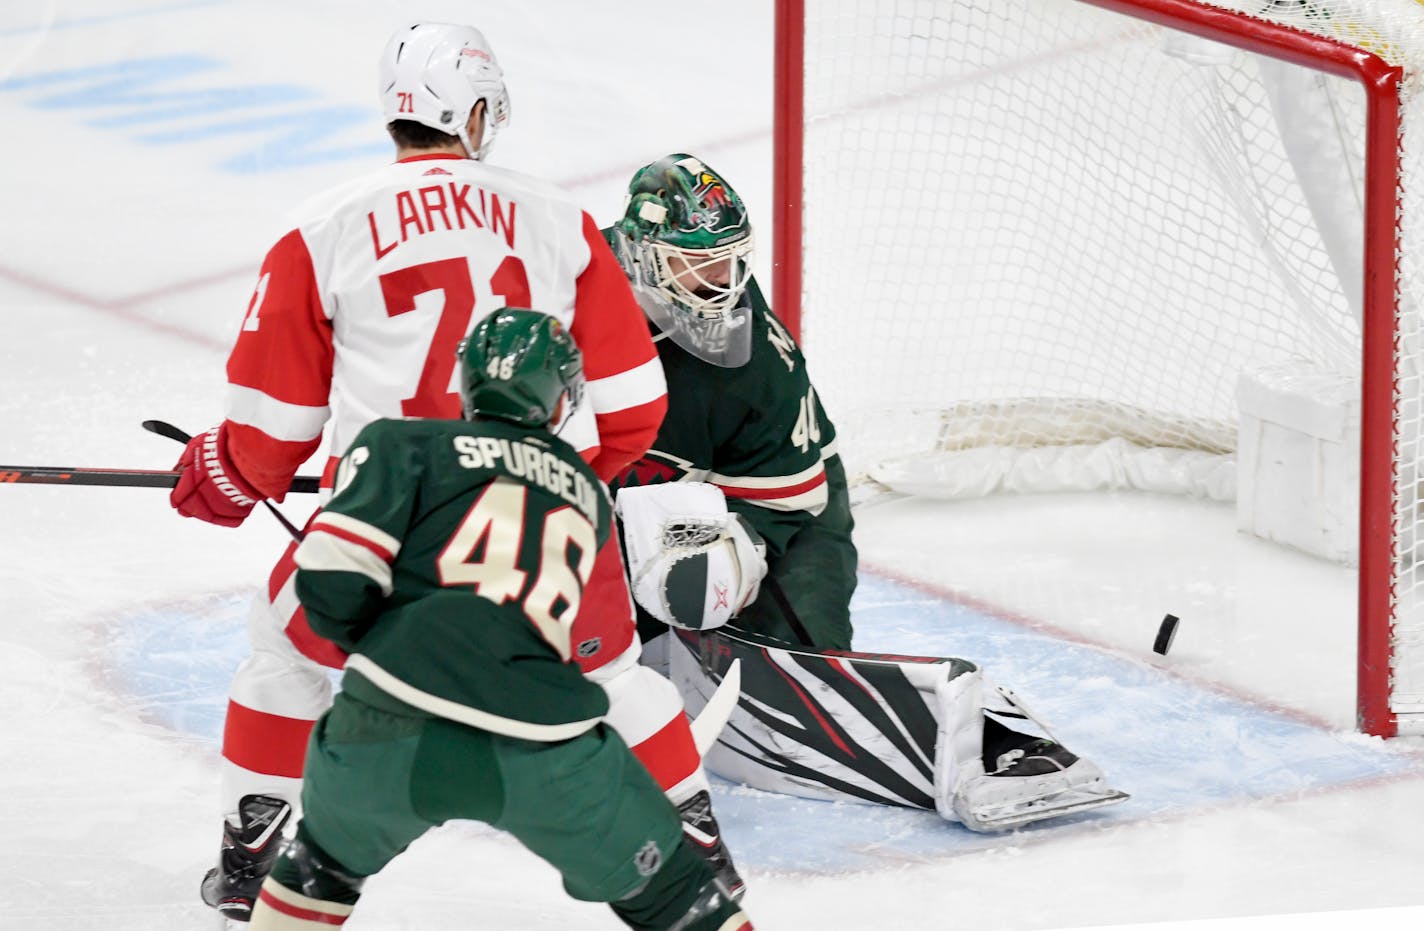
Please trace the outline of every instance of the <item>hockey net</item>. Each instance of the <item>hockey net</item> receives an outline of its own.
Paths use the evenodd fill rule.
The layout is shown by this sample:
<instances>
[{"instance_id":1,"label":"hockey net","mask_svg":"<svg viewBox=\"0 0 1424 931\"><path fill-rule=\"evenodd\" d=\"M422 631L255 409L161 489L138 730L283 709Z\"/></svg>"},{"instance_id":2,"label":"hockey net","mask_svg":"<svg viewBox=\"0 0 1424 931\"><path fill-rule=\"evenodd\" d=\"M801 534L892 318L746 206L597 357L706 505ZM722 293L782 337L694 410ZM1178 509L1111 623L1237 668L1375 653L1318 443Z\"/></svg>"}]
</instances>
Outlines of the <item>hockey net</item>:
<instances>
[{"instance_id":1,"label":"hockey net","mask_svg":"<svg viewBox=\"0 0 1424 931\"><path fill-rule=\"evenodd\" d=\"M1237 388L1242 372L1302 363L1362 385L1360 725L1370 733L1424 732L1424 586L1414 580L1419 403L1420 191L1424 191L1424 104L1417 99L1424 55L1424 6L1404 0L778 0L778 253L774 305L800 325L818 387L837 422L844 461L855 480L913 493L957 497L999 492L1131 487L1229 500L1236 494Z\"/></svg>"}]
</instances>

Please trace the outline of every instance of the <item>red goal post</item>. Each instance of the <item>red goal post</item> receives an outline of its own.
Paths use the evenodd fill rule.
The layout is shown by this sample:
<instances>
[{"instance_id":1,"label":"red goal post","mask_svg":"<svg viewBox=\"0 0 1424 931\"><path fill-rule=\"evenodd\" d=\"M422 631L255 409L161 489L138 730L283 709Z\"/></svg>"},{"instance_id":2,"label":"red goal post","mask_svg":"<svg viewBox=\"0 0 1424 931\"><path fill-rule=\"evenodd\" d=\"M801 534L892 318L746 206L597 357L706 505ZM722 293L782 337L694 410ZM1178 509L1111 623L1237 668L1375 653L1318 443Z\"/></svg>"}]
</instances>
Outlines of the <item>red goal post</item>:
<instances>
[{"instance_id":1,"label":"red goal post","mask_svg":"<svg viewBox=\"0 0 1424 931\"><path fill-rule=\"evenodd\" d=\"M1424 209L1412 203L1415 163L1424 158L1424 116L1414 129L1424 9L1409 0L865 0L778 0L776 17L773 305L804 340L853 475L868 481L903 472L899 464L951 455L982 466L986 449L1082 446L1085 433L1219 461L1235 455L1233 396L1242 370L1289 360L1359 377L1360 440L1357 725L1370 734L1424 733L1424 597L1414 591L1419 474L1417 300L1424 296L1407 244ZM1301 162L1330 160L1288 137L1290 95L1269 86L1272 80L1304 82L1359 110L1332 123L1344 139L1340 174L1359 186L1318 198ZM877 301L911 314L891 331L868 328ZM1006 486L955 472L949 497ZM941 457L907 484L917 491L949 474ZM1333 221L1321 200L1350 203L1362 204L1357 220ZM1284 62L1294 69L1282 79L1265 60Z\"/></svg>"}]
</instances>

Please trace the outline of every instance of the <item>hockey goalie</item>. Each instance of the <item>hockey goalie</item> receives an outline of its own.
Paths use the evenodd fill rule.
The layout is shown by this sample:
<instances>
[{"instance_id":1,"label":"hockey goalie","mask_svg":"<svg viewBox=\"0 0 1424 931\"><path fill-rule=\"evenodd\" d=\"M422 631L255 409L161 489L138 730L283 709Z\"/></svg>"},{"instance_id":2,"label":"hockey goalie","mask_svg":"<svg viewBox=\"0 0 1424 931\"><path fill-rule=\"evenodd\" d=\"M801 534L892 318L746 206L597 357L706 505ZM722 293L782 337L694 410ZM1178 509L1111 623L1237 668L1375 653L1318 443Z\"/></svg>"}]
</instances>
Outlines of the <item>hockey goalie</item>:
<instances>
[{"instance_id":1,"label":"hockey goalie","mask_svg":"<svg viewBox=\"0 0 1424 931\"><path fill-rule=\"evenodd\" d=\"M692 715L701 711L736 660L740 660L740 697L718 739L706 752L705 768L725 778L761 789L809 798L851 800L934 810L974 831L990 832L1094 809L1129 797L1109 786L1097 765L1068 751L1014 693L993 683L976 664L962 659L889 655L807 648L723 626L757 598L767 567L756 535L744 518L728 511L722 491L708 482L676 482L621 489L615 503L623 528L634 598L645 611L670 626L669 671Z\"/></svg>"}]
</instances>

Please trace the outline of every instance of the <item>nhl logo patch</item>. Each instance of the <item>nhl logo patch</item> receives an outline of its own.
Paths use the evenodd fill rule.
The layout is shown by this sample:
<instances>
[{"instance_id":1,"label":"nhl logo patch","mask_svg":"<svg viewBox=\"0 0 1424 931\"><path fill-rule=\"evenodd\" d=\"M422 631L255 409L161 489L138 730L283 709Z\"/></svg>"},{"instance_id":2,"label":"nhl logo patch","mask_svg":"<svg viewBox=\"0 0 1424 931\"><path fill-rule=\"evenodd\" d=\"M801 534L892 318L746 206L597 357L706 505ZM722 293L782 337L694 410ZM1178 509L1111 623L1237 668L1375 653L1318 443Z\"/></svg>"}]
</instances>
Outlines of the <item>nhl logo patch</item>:
<instances>
[{"instance_id":1,"label":"nhl logo patch","mask_svg":"<svg viewBox=\"0 0 1424 931\"><path fill-rule=\"evenodd\" d=\"M656 873L662 865L662 854L654 841L648 840L635 856L634 863L640 876L649 877Z\"/></svg>"},{"instance_id":2,"label":"nhl logo patch","mask_svg":"<svg viewBox=\"0 0 1424 931\"><path fill-rule=\"evenodd\" d=\"M576 650L578 656L585 658L592 656L600 650L601 646L601 638L596 637L581 642L577 645Z\"/></svg>"}]
</instances>

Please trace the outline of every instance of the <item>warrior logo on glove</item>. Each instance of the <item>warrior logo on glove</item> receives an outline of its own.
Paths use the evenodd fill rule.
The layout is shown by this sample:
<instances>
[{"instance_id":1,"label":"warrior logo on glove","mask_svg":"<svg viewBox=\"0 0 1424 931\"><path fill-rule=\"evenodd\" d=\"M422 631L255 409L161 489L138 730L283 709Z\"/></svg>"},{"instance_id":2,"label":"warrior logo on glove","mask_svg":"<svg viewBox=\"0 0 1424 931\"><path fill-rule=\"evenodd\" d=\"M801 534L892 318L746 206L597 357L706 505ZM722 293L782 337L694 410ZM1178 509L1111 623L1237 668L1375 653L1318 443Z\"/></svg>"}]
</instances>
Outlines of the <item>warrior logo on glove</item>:
<instances>
[{"instance_id":1,"label":"warrior logo on glove","mask_svg":"<svg viewBox=\"0 0 1424 931\"><path fill-rule=\"evenodd\" d=\"M174 468L182 474L170 497L170 503L183 516L197 518L217 525L235 527L242 523L262 496L245 481L233 465L226 451L226 425L213 428L191 439Z\"/></svg>"}]
</instances>

